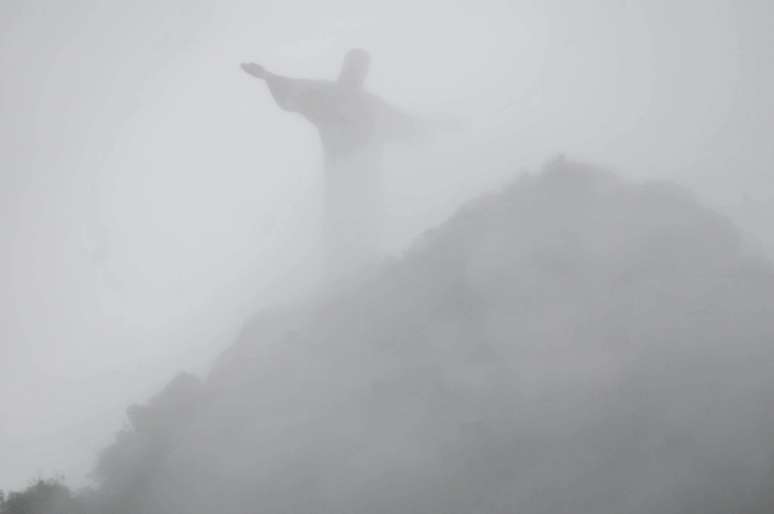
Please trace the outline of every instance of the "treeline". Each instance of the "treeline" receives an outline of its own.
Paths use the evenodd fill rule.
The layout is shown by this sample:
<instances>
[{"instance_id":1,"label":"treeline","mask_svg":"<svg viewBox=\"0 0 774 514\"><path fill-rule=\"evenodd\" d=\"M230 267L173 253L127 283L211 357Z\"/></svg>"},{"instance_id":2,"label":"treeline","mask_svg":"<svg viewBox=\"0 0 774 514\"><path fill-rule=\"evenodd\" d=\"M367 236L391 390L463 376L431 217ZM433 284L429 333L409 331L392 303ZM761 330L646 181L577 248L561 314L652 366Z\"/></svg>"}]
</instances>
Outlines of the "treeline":
<instances>
[{"instance_id":1,"label":"treeline","mask_svg":"<svg viewBox=\"0 0 774 514\"><path fill-rule=\"evenodd\" d=\"M107 512L137 512L133 499L136 493L145 486L144 480L151 475L156 459L163 454L171 436L174 432L171 427L185 419L193 409L201 391L201 384L197 378L187 373L181 373L145 405L132 405L127 410L128 426L117 434L115 442L100 453L93 475L98 485L96 489L85 489L75 492L68 488L62 477L36 479L24 490L5 494L0 490L0 514L103 514Z\"/></svg>"},{"instance_id":2,"label":"treeline","mask_svg":"<svg viewBox=\"0 0 774 514\"><path fill-rule=\"evenodd\" d=\"M88 507L88 501L85 494L81 495L74 494L58 477L53 479L39 479L24 490L19 492L12 492L7 495L0 491L0 514L95 514Z\"/></svg>"}]
</instances>

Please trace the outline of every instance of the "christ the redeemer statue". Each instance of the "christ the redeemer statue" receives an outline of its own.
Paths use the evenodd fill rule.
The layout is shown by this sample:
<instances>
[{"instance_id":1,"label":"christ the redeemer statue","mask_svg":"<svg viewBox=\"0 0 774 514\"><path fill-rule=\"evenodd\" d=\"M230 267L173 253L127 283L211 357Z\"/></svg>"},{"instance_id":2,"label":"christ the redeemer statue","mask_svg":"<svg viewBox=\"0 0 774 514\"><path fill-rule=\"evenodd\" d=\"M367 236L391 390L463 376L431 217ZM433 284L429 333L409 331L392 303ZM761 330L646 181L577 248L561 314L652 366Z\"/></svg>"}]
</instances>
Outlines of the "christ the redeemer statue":
<instances>
[{"instance_id":1,"label":"christ the redeemer statue","mask_svg":"<svg viewBox=\"0 0 774 514\"><path fill-rule=\"evenodd\" d=\"M242 63L242 69L247 73L266 82L275 101L284 110L300 114L317 128L321 139L325 161L324 236L327 279L341 278L357 274L373 264L381 255L383 203L380 174L382 148L390 141L409 141L420 136L424 129L423 124L393 107L366 90L364 86L370 63L369 54L362 49L348 51L337 81L290 78L272 73L256 63Z\"/></svg>"}]
</instances>

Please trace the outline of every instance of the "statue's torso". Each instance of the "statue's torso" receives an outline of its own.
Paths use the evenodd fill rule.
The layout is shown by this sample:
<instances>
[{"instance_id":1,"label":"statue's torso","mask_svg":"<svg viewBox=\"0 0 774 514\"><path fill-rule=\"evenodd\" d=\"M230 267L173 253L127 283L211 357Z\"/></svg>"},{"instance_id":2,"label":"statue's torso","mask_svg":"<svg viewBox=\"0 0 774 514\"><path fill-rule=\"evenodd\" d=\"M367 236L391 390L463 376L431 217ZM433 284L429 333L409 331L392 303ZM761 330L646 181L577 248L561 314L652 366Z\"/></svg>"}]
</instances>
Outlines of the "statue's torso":
<instances>
[{"instance_id":1,"label":"statue's torso","mask_svg":"<svg viewBox=\"0 0 774 514\"><path fill-rule=\"evenodd\" d=\"M377 120L377 99L364 90L349 90L341 87L334 83L324 83L303 101L307 104L299 111L318 129L325 152L327 161L337 161L353 153L359 153L380 143L376 136Z\"/></svg>"}]
</instances>

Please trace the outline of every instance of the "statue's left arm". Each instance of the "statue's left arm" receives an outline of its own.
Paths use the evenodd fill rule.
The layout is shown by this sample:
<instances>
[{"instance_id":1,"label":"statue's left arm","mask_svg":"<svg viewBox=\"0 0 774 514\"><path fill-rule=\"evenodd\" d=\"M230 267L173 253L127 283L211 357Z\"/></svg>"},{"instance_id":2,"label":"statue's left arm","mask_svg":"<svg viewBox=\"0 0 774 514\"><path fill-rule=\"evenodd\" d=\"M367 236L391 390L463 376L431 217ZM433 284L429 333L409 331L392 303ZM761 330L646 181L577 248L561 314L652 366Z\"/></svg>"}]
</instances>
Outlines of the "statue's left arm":
<instances>
[{"instance_id":1,"label":"statue's left arm","mask_svg":"<svg viewBox=\"0 0 774 514\"><path fill-rule=\"evenodd\" d=\"M405 112L374 96L372 100L373 111L376 128L383 140L401 142L415 142L423 140L427 135L428 128L426 123L422 120Z\"/></svg>"},{"instance_id":2,"label":"statue's left arm","mask_svg":"<svg viewBox=\"0 0 774 514\"><path fill-rule=\"evenodd\" d=\"M423 117L413 116L391 105L377 97L373 97L375 108L376 123L383 138L388 141L411 142L422 142L437 135L462 132L468 128L468 123L462 119L447 117Z\"/></svg>"}]
</instances>

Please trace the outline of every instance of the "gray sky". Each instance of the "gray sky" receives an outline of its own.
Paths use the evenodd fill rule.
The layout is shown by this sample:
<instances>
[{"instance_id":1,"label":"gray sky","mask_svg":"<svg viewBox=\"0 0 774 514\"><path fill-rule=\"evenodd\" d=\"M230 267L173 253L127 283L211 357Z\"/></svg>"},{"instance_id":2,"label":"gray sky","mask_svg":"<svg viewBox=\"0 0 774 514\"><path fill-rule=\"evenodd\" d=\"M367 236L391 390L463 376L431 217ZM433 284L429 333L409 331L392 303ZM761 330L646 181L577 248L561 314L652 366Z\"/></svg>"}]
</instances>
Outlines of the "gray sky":
<instances>
[{"instance_id":1,"label":"gray sky","mask_svg":"<svg viewBox=\"0 0 774 514\"><path fill-rule=\"evenodd\" d=\"M370 89L411 112L469 116L473 128L464 138L393 153L387 178L391 246L397 253L416 233L443 220L456 205L561 152L606 165L635 178L676 179L731 216L767 249L774 248L770 227L774 214L774 70L774 4L767 0L725 1L421 1L129 2L3 0L0 9L0 361L0 489L19 488L37 474L63 473L72 484L82 485L98 448L105 446L122 423L127 404L145 399L179 369L205 370L209 358L227 343L244 315L254 307L292 299L316 273L321 154L315 132L301 120L278 110L262 86L241 74L237 63L253 59L275 71L300 76L334 77L347 48L366 47L373 55Z\"/></svg>"}]
</instances>

